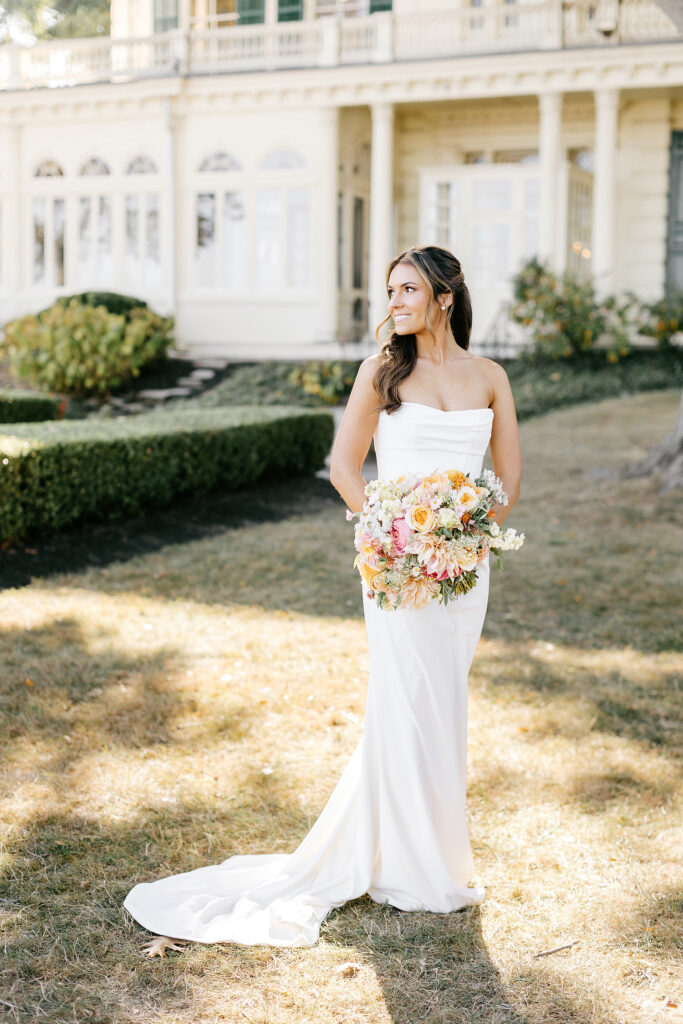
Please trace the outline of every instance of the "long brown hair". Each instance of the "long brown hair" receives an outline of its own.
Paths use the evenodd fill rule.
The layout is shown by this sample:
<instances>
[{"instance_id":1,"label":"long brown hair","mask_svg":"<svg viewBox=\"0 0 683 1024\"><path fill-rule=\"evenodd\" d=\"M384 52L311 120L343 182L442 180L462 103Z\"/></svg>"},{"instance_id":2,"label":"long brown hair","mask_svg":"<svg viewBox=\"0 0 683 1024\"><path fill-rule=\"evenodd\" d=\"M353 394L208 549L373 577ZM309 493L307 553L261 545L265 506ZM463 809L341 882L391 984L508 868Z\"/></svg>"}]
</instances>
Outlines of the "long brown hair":
<instances>
[{"instance_id":1,"label":"long brown hair","mask_svg":"<svg viewBox=\"0 0 683 1024\"><path fill-rule=\"evenodd\" d=\"M431 322L431 314L438 295L453 294L449 317L450 327L455 341L463 349L468 350L472 323L471 301L459 260L448 250L438 246L412 246L391 261L386 272L386 287L392 271L397 264L404 263L411 265L419 272L431 291L425 318L426 328L436 341ZM399 385L413 370L417 357L417 342L415 334L398 335L394 329L387 342L382 343L379 337L379 330L391 317L387 316L376 328L375 337L381 346L379 364L373 379L374 386L381 399L376 411L385 410L390 413L400 407L401 403L397 390Z\"/></svg>"}]
</instances>

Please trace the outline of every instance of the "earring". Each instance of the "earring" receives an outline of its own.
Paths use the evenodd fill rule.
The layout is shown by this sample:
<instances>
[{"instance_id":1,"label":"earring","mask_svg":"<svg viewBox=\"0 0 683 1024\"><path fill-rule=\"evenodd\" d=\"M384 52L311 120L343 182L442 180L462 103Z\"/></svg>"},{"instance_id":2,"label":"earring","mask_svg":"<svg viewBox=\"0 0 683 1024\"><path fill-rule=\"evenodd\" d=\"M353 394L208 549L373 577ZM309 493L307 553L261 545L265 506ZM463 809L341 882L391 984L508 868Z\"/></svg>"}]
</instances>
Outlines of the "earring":
<instances>
[{"instance_id":1,"label":"earring","mask_svg":"<svg viewBox=\"0 0 683 1024\"><path fill-rule=\"evenodd\" d=\"M444 310L446 309L446 306L445 305L441 305L441 309Z\"/></svg>"}]
</instances>

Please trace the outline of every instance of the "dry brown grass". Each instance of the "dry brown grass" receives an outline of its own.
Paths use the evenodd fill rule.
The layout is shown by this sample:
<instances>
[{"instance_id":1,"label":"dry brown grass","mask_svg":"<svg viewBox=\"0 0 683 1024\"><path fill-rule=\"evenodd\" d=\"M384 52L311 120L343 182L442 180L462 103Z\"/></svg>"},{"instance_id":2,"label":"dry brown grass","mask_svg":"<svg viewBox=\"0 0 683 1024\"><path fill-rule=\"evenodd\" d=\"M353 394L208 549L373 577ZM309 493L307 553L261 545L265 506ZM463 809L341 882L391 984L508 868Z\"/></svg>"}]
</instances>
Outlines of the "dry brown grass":
<instances>
[{"instance_id":1,"label":"dry brown grass","mask_svg":"<svg viewBox=\"0 0 683 1024\"><path fill-rule=\"evenodd\" d=\"M404 913L362 897L331 913L316 946L305 950L194 944L153 962L141 955L146 934L121 907L132 883L217 862L235 853L291 851L315 820L361 733L368 664L359 579L352 568L352 531L340 506L332 513L251 526L99 569L54 577L0 593L2 706L2 924L5 956L0 972L0 1008L8 1021L200 1024L215 1022L366 1024L641 1024L680 1020L681 985L675 974L681 931L680 733L680 656L676 651L675 603L681 592L671 551L680 539L679 494L659 499L651 482L591 482L586 470L636 458L673 425L679 395L671 390L562 410L522 424L525 475L521 499L506 522L527 533L527 544L493 577L488 616L471 675L468 800L478 880L488 887L483 905L450 915ZM336 968L350 958L360 965L354 977L343 977ZM569 949L538 959L533 954L577 940Z\"/></svg>"}]
</instances>

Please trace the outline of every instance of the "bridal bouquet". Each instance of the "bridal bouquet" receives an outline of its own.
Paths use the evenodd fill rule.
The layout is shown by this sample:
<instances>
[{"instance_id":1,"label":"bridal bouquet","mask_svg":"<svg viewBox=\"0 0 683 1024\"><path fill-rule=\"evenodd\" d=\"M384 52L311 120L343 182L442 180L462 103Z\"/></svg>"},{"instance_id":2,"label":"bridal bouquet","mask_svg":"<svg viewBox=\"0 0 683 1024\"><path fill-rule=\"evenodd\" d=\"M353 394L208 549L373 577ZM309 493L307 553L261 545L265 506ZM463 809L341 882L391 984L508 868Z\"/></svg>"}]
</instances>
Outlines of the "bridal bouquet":
<instances>
[{"instance_id":1,"label":"bridal bouquet","mask_svg":"<svg viewBox=\"0 0 683 1024\"><path fill-rule=\"evenodd\" d=\"M472 589L477 581L476 567L490 551L497 556L500 568L500 552L520 548L525 538L510 527L503 532L493 518L493 504L508 505L508 498L498 477L490 470L483 470L475 480L456 469L427 475L405 474L392 479L370 481L365 488L366 500L360 513L346 512L347 521L359 517L354 533L356 553L354 564L380 608L394 611L398 606L420 608L436 597L444 603Z\"/></svg>"}]
</instances>

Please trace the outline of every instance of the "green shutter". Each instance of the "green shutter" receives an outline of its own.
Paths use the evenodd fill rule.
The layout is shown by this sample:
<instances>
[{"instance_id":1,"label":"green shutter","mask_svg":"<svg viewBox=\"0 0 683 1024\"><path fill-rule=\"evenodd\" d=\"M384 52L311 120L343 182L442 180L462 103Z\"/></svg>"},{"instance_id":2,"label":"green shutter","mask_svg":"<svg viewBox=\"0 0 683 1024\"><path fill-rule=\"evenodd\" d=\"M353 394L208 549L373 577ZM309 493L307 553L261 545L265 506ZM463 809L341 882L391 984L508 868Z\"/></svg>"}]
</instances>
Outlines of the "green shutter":
<instances>
[{"instance_id":1,"label":"green shutter","mask_svg":"<svg viewBox=\"0 0 683 1024\"><path fill-rule=\"evenodd\" d=\"M392 0L370 0L370 14L382 11L392 11Z\"/></svg>"},{"instance_id":2,"label":"green shutter","mask_svg":"<svg viewBox=\"0 0 683 1024\"><path fill-rule=\"evenodd\" d=\"M239 25L250 24L264 24L264 6L265 0L238 0L237 4L238 22Z\"/></svg>"},{"instance_id":3,"label":"green shutter","mask_svg":"<svg viewBox=\"0 0 683 1024\"><path fill-rule=\"evenodd\" d=\"M296 21L303 20L303 0L278 0L278 22L289 21Z\"/></svg>"},{"instance_id":4,"label":"green shutter","mask_svg":"<svg viewBox=\"0 0 683 1024\"><path fill-rule=\"evenodd\" d=\"M165 32L171 30L177 29L178 25L178 15L177 0L154 0L153 13L153 30L154 34Z\"/></svg>"}]
</instances>

